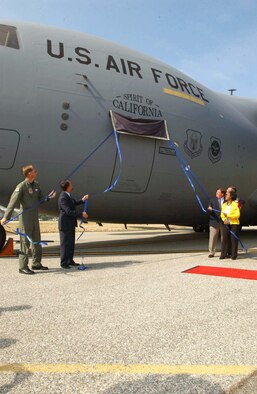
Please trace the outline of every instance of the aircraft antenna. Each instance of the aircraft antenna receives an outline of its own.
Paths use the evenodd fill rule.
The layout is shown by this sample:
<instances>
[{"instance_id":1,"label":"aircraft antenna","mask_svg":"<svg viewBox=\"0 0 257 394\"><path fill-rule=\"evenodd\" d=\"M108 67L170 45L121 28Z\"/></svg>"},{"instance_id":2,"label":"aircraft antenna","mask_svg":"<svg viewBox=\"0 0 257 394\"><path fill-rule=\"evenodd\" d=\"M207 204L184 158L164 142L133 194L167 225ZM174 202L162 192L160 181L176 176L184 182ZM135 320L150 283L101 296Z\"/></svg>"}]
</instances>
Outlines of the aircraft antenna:
<instances>
[{"instance_id":1,"label":"aircraft antenna","mask_svg":"<svg viewBox=\"0 0 257 394\"><path fill-rule=\"evenodd\" d=\"M229 92L230 90L230 95L234 95L232 94L238 89L228 89Z\"/></svg>"}]
</instances>

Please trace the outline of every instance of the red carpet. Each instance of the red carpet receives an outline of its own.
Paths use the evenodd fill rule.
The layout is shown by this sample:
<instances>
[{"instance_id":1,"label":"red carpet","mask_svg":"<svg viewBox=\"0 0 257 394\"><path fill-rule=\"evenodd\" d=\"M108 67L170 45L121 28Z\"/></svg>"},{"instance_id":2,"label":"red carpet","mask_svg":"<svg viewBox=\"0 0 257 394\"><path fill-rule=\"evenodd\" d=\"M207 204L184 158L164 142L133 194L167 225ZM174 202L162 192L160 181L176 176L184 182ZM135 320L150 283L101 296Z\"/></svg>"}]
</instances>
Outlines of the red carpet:
<instances>
[{"instance_id":1,"label":"red carpet","mask_svg":"<svg viewBox=\"0 0 257 394\"><path fill-rule=\"evenodd\" d=\"M197 266L190 269L182 272L186 273L197 274L206 275L217 276L228 277L246 279L253 280L257 280L257 271L253 270L238 269L232 268L217 267L207 266Z\"/></svg>"}]
</instances>

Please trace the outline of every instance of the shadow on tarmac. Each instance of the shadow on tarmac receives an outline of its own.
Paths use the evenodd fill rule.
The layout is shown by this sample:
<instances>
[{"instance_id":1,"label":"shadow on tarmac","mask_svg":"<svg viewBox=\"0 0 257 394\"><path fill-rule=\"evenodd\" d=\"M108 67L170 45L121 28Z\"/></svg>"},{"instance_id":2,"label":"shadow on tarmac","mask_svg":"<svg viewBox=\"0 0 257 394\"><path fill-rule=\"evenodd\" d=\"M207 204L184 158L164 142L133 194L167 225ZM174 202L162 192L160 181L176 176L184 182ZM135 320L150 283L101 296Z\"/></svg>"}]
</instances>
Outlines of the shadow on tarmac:
<instances>
[{"instance_id":1,"label":"shadow on tarmac","mask_svg":"<svg viewBox=\"0 0 257 394\"><path fill-rule=\"evenodd\" d=\"M26 372L25 368L24 367L24 372L20 373L15 373L10 383L5 384L1 386L0 385L0 390L1 394L6 394L13 390L16 387L20 385L26 380L28 379L31 374L30 372ZM4 371L5 365L2 366L2 367ZM6 365L7 369L9 366L10 365ZM10 376L9 373L8 376Z\"/></svg>"},{"instance_id":2,"label":"shadow on tarmac","mask_svg":"<svg viewBox=\"0 0 257 394\"><path fill-rule=\"evenodd\" d=\"M25 310L30 309L33 307L30 305L18 305L16 306L4 307L0 307L0 315L4 312L13 312Z\"/></svg>"},{"instance_id":3,"label":"shadow on tarmac","mask_svg":"<svg viewBox=\"0 0 257 394\"><path fill-rule=\"evenodd\" d=\"M106 253L112 252L116 248L127 248L128 251L137 253L142 249L151 251L160 248L160 252L164 247L172 253L173 250L179 248L185 250L185 251L193 246L195 249L199 249L200 245L207 250L208 240L208 234L204 233L173 233L157 235L150 237L148 236L148 232L142 234L147 236L138 238L134 231L133 238L117 239L112 239L108 241L104 240L94 241L86 241L82 243L76 244L75 254L82 254L82 250L88 254L102 251ZM43 255L58 253L60 249L59 245L53 245L43 248ZM116 233L112 233L111 236L115 236ZM117 235L121 235L119 232Z\"/></svg>"},{"instance_id":4,"label":"shadow on tarmac","mask_svg":"<svg viewBox=\"0 0 257 394\"><path fill-rule=\"evenodd\" d=\"M113 262L109 262L99 263L89 264L85 261L84 263L86 268L85 271L90 270L97 270L108 269L119 268L123 268L127 266L130 266L143 263L143 261L134 261L127 260L125 261ZM45 271L37 272L37 274L42 273L40 274L47 273L51 273L66 274L73 273L77 271L81 271L76 267L71 267L73 268L67 270L60 267L56 268L54 268L48 271Z\"/></svg>"},{"instance_id":5,"label":"shadow on tarmac","mask_svg":"<svg viewBox=\"0 0 257 394\"><path fill-rule=\"evenodd\" d=\"M0 349L8 348L9 347L17 343L17 340L16 339L6 338L0 338Z\"/></svg>"},{"instance_id":6,"label":"shadow on tarmac","mask_svg":"<svg viewBox=\"0 0 257 394\"><path fill-rule=\"evenodd\" d=\"M151 375L143 379L138 380L121 382L102 392L104 394L136 393L139 394L160 394L164 393L175 394L181 393L200 394L221 394L226 393L219 384L211 382L202 378L194 377L190 375L178 375L165 378L164 376L155 375Z\"/></svg>"},{"instance_id":7,"label":"shadow on tarmac","mask_svg":"<svg viewBox=\"0 0 257 394\"><path fill-rule=\"evenodd\" d=\"M1 394L7 394L17 386L23 383L31 374L30 372L26 372L26 370L24 367L24 372L20 373L15 373L13 377L11 382L0 386L0 390ZM33 307L30 305L17 305L15 306L5 307L1 307L0 310L0 316L2 313L9 312L15 312L30 309ZM0 349L3 349L11 346L17 343L17 339L7 338L0 338ZM5 365L0 366L0 372L5 370L5 369L9 370L10 366L9 364ZM8 376L10 376L9 373Z\"/></svg>"},{"instance_id":8,"label":"shadow on tarmac","mask_svg":"<svg viewBox=\"0 0 257 394\"><path fill-rule=\"evenodd\" d=\"M102 240L100 232L96 241L86 241L76 244L75 255L79 256L84 255L107 254L121 254L160 253L194 253L199 251L208 253L208 244L209 234L205 232L201 233L196 233L192 230L186 230L173 230L169 233L157 232L151 232L150 237L148 231L144 232L118 232L108 233L110 240ZM246 228L240 234L240 238L246 249L250 249L247 258L255 258L257 254L256 230ZM50 245L43 248L43 256L59 256L60 250L59 244L55 245ZM242 249L239 244L239 253ZM111 237L116 237L119 239L111 239Z\"/></svg>"}]
</instances>

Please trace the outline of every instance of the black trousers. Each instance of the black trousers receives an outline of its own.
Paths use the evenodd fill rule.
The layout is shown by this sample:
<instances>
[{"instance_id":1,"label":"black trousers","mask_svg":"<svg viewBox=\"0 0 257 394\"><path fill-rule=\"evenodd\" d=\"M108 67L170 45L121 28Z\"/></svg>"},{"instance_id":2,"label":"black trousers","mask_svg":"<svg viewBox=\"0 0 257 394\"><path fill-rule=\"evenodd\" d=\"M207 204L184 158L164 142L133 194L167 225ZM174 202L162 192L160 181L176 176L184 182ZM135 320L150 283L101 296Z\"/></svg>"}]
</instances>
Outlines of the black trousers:
<instances>
[{"instance_id":1,"label":"black trousers","mask_svg":"<svg viewBox=\"0 0 257 394\"><path fill-rule=\"evenodd\" d=\"M221 246L221 258L225 258L227 256L230 242L231 242L231 255L232 259L233 259L237 258L238 246L238 239L230 233L230 230L238 237L240 230L240 225L224 225L223 227L222 225L223 236L223 240Z\"/></svg>"},{"instance_id":2,"label":"black trousers","mask_svg":"<svg viewBox=\"0 0 257 394\"><path fill-rule=\"evenodd\" d=\"M60 230L60 256L61 260L60 262L61 266L66 266L72 263L73 261L75 242L75 228L72 229L63 231Z\"/></svg>"}]
</instances>

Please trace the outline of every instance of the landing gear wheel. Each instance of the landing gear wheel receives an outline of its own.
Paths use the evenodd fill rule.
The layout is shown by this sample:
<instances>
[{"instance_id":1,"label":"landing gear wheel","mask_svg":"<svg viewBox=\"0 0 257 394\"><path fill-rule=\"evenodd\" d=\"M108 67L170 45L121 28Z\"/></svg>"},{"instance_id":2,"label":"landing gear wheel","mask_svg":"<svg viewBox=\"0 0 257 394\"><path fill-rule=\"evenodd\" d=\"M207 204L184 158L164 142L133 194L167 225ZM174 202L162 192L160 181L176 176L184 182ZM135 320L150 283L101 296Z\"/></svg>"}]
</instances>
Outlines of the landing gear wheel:
<instances>
[{"instance_id":1,"label":"landing gear wheel","mask_svg":"<svg viewBox=\"0 0 257 394\"><path fill-rule=\"evenodd\" d=\"M6 233L4 228L0 223L0 251L1 251L6 241Z\"/></svg>"},{"instance_id":2,"label":"landing gear wheel","mask_svg":"<svg viewBox=\"0 0 257 394\"><path fill-rule=\"evenodd\" d=\"M203 232L205 228L205 227L206 226L202 225L198 224L200 225L195 225L193 226L193 230L196 232Z\"/></svg>"}]
</instances>

